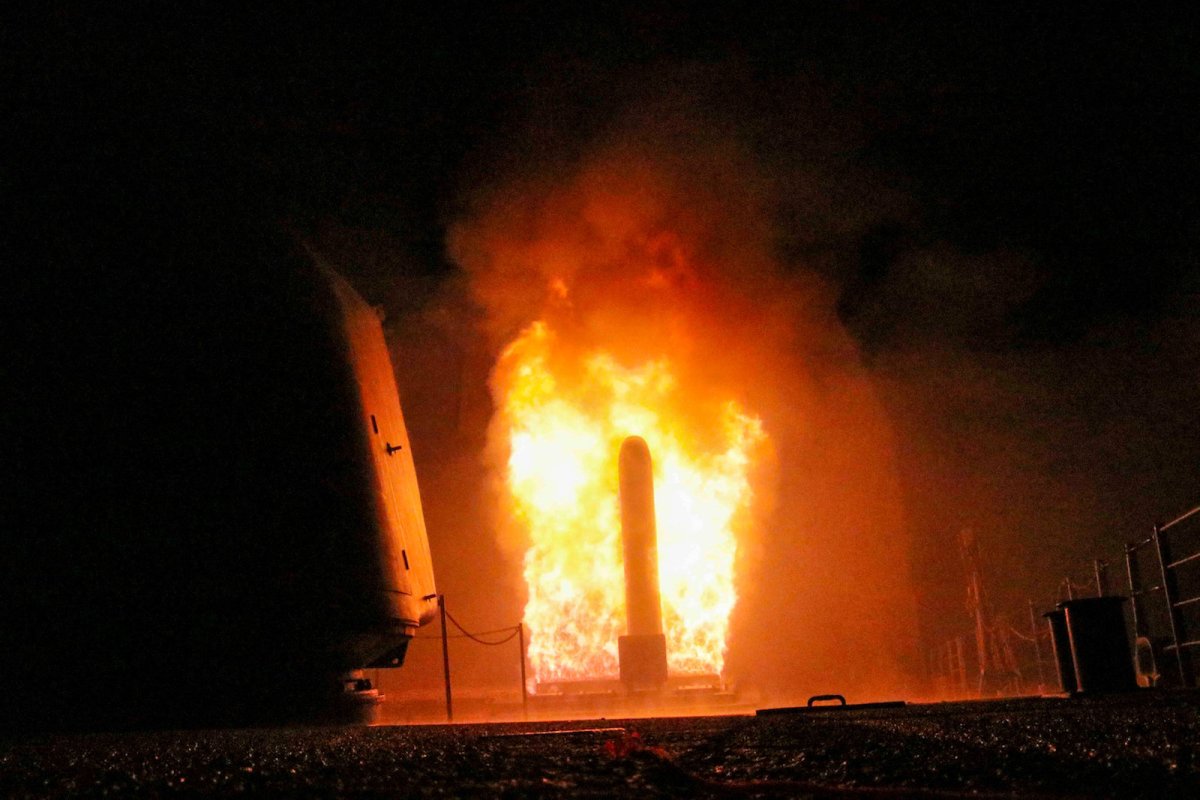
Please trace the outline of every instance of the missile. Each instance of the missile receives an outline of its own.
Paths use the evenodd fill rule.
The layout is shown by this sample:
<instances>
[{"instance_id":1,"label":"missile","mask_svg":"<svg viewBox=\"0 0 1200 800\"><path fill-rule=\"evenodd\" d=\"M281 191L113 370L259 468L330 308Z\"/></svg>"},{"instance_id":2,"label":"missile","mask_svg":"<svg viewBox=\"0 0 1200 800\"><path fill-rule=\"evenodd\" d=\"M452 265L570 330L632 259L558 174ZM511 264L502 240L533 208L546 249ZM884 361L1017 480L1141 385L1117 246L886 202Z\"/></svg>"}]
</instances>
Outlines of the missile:
<instances>
[{"instance_id":1,"label":"missile","mask_svg":"<svg viewBox=\"0 0 1200 800\"><path fill-rule=\"evenodd\" d=\"M646 442L641 437L631 436L622 441L618 462L619 497L626 594L627 635L618 639L621 680L631 690L656 689L666 681L667 673L665 638L663 633L658 561L652 461Z\"/></svg>"},{"instance_id":2,"label":"missile","mask_svg":"<svg viewBox=\"0 0 1200 800\"><path fill-rule=\"evenodd\" d=\"M635 636L662 634L662 621L658 563L652 463L648 446L641 437L632 436L625 439L620 447L619 466L619 493L626 593L627 634Z\"/></svg>"}]
</instances>

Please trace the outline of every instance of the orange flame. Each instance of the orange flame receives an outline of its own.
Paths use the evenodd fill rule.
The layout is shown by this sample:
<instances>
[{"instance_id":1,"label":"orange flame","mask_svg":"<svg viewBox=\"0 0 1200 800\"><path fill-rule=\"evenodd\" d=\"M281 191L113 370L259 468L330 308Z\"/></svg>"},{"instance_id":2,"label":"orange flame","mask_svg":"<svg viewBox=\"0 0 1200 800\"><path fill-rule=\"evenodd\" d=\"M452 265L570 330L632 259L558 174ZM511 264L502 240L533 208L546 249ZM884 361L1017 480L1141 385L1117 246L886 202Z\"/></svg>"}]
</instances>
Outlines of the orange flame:
<instances>
[{"instance_id":1,"label":"orange flame","mask_svg":"<svg viewBox=\"0 0 1200 800\"><path fill-rule=\"evenodd\" d=\"M697 416L697 403L679 385L665 357L628 367L600 348L582 354L563 345L547 322L539 321L526 328L504 351L493 377L500 430L509 447L507 483L517 521L527 530L530 543L523 562L529 597L523 618L530 632L529 655L533 683L617 676L617 638L625 632L624 585L617 492L617 458L621 441L630 434L644 437L654 462L661 592L669 669L672 674L720 674L723 669L730 615L736 601L734 579L738 530L745 524L752 497L749 475L756 446L766 438L760 420L729 400Z\"/></svg>"}]
</instances>

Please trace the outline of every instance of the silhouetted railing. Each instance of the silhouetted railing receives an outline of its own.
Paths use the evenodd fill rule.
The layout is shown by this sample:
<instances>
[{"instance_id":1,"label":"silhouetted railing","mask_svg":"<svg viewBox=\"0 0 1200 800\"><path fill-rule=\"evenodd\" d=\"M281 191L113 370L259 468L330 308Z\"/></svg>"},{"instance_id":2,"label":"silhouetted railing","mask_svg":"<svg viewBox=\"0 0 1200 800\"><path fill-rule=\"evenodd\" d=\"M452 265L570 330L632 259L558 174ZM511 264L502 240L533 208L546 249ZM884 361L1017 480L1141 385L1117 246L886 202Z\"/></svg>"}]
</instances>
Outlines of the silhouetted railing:
<instances>
[{"instance_id":1,"label":"silhouetted railing","mask_svg":"<svg viewBox=\"0 0 1200 800\"><path fill-rule=\"evenodd\" d=\"M1174 661L1180 685L1188 687L1196 686L1196 671L1192 650L1200 646L1200 548L1197 535L1200 531L1200 507L1196 507L1167 523L1155 526L1151 537L1126 545L1126 562L1131 599L1135 641L1139 649L1149 648L1157 663L1161 655ZM1158 561L1157 584L1145 585L1139 561L1141 551L1152 546ZM1169 638L1156 630L1152 623L1154 607L1151 603L1155 597L1166 619Z\"/></svg>"},{"instance_id":2,"label":"silhouetted railing","mask_svg":"<svg viewBox=\"0 0 1200 800\"><path fill-rule=\"evenodd\" d=\"M1142 685L1197 686L1197 667L1200 650L1200 505L1166 523L1155 526L1150 537L1125 545L1125 559L1137 668ZM1054 673L1050 632L1041 622L1032 599L1029 604L1029 626L1010 624L1002 614L994 617L989 625L985 658L1002 680L993 683L991 692L986 692L982 678L977 688L967 676L972 661L982 676L984 671L964 637L948 640L930 651L925 662L933 689L946 697L1009 692L1046 691ZM1108 561L1094 560L1090 574L1064 577L1056 589L1057 601L1109 594L1112 590Z\"/></svg>"}]
</instances>

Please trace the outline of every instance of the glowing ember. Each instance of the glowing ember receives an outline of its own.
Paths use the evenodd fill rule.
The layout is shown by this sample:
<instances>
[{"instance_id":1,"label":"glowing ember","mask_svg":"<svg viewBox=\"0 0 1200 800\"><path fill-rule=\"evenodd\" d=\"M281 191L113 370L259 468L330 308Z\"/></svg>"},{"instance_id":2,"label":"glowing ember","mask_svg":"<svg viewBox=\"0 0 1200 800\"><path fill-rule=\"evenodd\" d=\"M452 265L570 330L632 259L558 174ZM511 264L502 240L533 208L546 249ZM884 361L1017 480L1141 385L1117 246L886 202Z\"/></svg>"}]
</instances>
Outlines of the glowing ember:
<instances>
[{"instance_id":1,"label":"glowing ember","mask_svg":"<svg viewBox=\"0 0 1200 800\"><path fill-rule=\"evenodd\" d=\"M537 322L525 329L506 349L492 377L499 410L497 420L510 447L507 481L517 519L527 528L530 541L523 568L530 595L524 617L531 634L529 653L533 682L617 676L617 637L625 633L624 587L618 500L618 451L625 436L638 435L647 441L654 461L661 591L669 668L672 674L714 674L722 672L729 619L736 600L734 580L738 525L743 524L751 498L749 470L756 445L766 438L759 420L731 401L702 410L678 384L665 358L627 367L602 350L580 352L561 344L546 322Z\"/></svg>"}]
</instances>

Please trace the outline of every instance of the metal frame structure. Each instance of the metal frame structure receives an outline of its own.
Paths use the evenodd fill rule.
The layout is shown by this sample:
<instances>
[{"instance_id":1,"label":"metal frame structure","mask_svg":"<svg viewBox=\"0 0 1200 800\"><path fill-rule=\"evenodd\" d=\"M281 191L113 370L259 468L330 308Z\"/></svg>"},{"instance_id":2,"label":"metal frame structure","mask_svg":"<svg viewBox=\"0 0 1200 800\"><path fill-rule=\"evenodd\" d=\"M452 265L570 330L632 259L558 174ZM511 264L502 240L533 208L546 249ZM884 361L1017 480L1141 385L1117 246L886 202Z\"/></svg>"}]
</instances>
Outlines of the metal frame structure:
<instances>
[{"instance_id":1,"label":"metal frame structure","mask_svg":"<svg viewBox=\"0 0 1200 800\"><path fill-rule=\"evenodd\" d=\"M1156 592L1161 592L1169 620L1171 643L1163 649L1174 653L1181 686L1191 687L1196 685L1196 671L1190 649L1200 647L1200 615L1189 619L1189 610L1200 610L1200 594L1181 597L1179 577L1179 569L1190 563L1200 562L1200 548L1180 556L1175 553L1181 543L1172 540L1175 535L1186 528L1179 527L1190 520L1189 528L1194 532L1200 532L1200 505L1169 522L1155 526L1150 537L1126 545L1125 553L1135 638L1147 637L1149 633L1145 605L1148 596ZM1142 588L1139 584L1139 551L1153 544L1158 563L1159 584Z\"/></svg>"}]
</instances>

